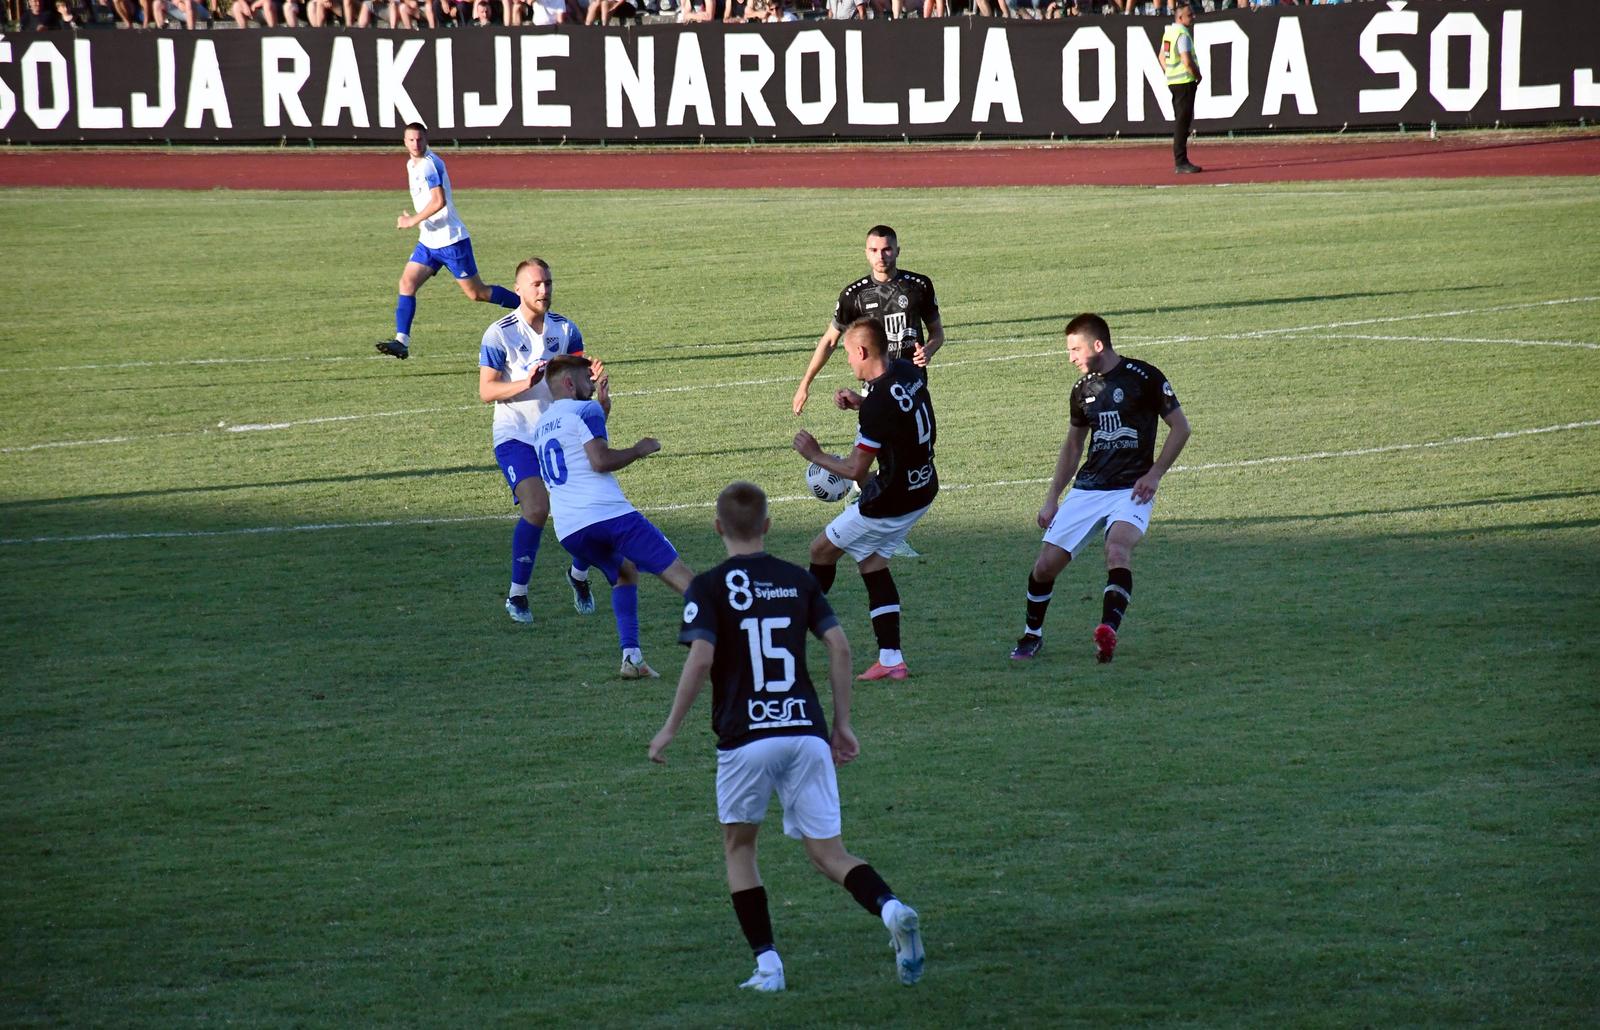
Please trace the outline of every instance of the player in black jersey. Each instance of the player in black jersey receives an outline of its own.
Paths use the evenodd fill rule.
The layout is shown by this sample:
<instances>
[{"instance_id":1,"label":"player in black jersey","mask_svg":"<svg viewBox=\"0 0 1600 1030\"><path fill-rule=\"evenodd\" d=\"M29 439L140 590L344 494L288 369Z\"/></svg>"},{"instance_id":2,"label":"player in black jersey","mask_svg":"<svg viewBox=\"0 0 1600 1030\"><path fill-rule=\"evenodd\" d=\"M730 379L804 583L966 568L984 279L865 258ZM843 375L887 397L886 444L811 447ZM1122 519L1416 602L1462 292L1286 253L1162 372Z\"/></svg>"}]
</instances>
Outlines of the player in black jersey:
<instances>
[{"instance_id":1,"label":"player in black jersey","mask_svg":"<svg viewBox=\"0 0 1600 1030\"><path fill-rule=\"evenodd\" d=\"M1104 521L1107 574L1101 621L1093 633L1098 661L1112 660L1121 622L1132 592L1131 554L1147 528L1159 482L1178 457L1190 435L1190 427L1169 382L1155 365L1118 355L1112 347L1110 329L1100 316L1086 313L1076 317L1065 327L1069 358L1083 374L1070 393L1070 426L1037 522L1047 532L1028 581L1024 633L1011 653L1012 659L1032 659L1042 647L1042 627L1055 580L1071 560L1074 549L1097 523ZM1169 426L1159 457L1154 454L1158 418ZM1070 481L1073 485L1063 504L1058 501ZM1089 456L1078 467L1087 438Z\"/></svg>"},{"instance_id":2,"label":"player in black jersey","mask_svg":"<svg viewBox=\"0 0 1600 1030\"><path fill-rule=\"evenodd\" d=\"M778 992L785 988L784 968L776 950L766 895L757 864L757 835L774 791L783 809L785 834L801 839L812 865L842 887L890 930L900 982L910 986L922 976L923 952L917 912L898 900L874 868L843 848L835 766L855 759L860 747L850 727L850 646L818 584L805 570L765 553L764 538L770 527L765 494L753 484L736 481L718 497L715 527L729 554L728 560L694 579L687 591L680 641L690 648L669 716L648 747L650 760L665 764L664 755L709 675L713 686L713 723L718 743L717 799L724 836L726 871L736 917L756 957L757 969L741 987ZM819 635L827 649L834 714L831 737L805 662L806 633Z\"/></svg>"},{"instance_id":3,"label":"player in black jersey","mask_svg":"<svg viewBox=\"0 0 1600 1030\"><path fill-rule=\"evenodd\" d=\"M841 292L830 324L821 337L795 393L792 408L798 416L807 402L810 387L830 357L846 328L857 319L870 318L881 326L888 341L888 361L906 358L922 369L944 343L944 332L932 281L928 277L896 267L900 248L895 231L884 224L870 228L865 244L870 274L848 285Z\"/></svg>"},{"instance_id":4,"label":"player in black jersey","mask_svg":"<svg viewBox=\"0 0 1600 1030\"><path fill-rule=\"evenodd\" d=\"M811 433L802 430L794 439L794 447L805 459L862 485L859 503L845 508L810 544L811 571L826 592L832 587L839 558L847 553L857 561L867 591L870 615L879 647L878 659L859 679L905 679L909 675L900 647L900 598L887 564L913 526L925 514L939 490L933 455L937 429L926 377L911 361L886 359L887 342L881 323L865 317L849 325L842 338L853 372L867 387L865 395L841 388L834 397L839 408L859 411L859 431L849 458L826 454ZM866 478L875 459L879 467L876 475Z\"/></svg>"}]
</instances>

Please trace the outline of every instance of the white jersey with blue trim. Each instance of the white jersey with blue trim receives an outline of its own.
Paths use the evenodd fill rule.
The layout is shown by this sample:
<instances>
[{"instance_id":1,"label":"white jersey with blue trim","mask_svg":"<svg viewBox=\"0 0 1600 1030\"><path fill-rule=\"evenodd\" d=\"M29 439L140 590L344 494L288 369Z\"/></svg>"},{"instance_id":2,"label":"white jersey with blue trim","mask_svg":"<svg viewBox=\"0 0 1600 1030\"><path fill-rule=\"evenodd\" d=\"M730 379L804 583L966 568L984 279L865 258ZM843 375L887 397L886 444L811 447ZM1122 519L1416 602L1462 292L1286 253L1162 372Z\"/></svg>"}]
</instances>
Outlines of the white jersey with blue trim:
<instances>
[{"instance_id":1,"label":"white jersey with blue trim","mask_svg":"<svg viewBox=\"0 0 1600 1030\"><path fill-rule=\"evenodd\" d=\"M449 178L443 161L431 149L420 158L407 160L409 187L415 211L423 211L431 202L431 190L436 187L442 188L445 203L442 209L419 224L419 243L431 248L441 248L467 238L469 233L455 211Z\"/></svg>"},{"instance_id":2,"label":"white jersey with blue trim","mask_svg":"<svg viewBox=\"0 0 1600 1030\"><path fill-rule=\"evenodd\" d=\"M520 308L497 320L486 329L480 346L480 366L494 368L499 374L499 382L509 382L527 378L536 364L559 355L583 353L583 338L577 326L561 315L551 312L544 316L542 331L536 331L525 321ZM510 399L496 402L494 406L493 445L497 446L513 439L532 444L540 416L554 399L542 378L537 384Z\"/></svg>"},{"instance_id":3,"label":"white jersey with blue trim","mask_svg":"<svg viewBox=\"0 0 1600 1030\"><path fill-rule=\"evenodd\" d=\"M539 459L541 474L550 494L550 506L558 539L564 539L591 525L634 512L613 475L594 471L584 446L591 439L607 440L606 415L600 404L595 400L580 401L567 398L554 401L540 418L534 444Z\"/></svg>"}]
</instances>

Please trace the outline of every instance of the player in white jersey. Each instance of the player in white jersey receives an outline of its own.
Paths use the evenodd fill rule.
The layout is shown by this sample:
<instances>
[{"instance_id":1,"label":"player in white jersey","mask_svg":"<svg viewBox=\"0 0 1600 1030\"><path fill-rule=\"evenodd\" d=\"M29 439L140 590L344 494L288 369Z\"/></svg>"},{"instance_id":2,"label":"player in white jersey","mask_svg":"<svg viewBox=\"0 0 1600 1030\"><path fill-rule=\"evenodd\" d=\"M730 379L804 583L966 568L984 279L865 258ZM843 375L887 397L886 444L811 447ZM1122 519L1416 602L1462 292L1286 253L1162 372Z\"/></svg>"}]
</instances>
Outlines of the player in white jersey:
<instances>
[{"instance_id":1,"label":"player in white jersey","mask_svg":"<svg viewBox=\"0 0 1600 1030\"><path fill-rule=\"evenodd\" d=\"M485 330L480 349L479 399L494 406L492 438L495 457L521 513L512 536L512 579L505 605L510 618L520 623L532 623L527 594L542 534L549 515L549 495L539 475L533 443L539 417L553 399L542 377L545 363L558 355L583 355L584 340L576 324L549 309L553 294L553 280L549 264L534 256L518 264L514 279L520 301L517 310L493 323ZM583 615L595 611L586 564L576 562L567 574L576 609ZM602 363L591 362L603 404L610 405Z\"/></svg>"},{"instance_id":2,"label":"player in white jersey","mask_svg":"<svg viewBox=\"0 0 1600 1030\"><path fill-rule=\"evenodd\" d=\"M540 418L534 441L542 476L548 489L558 539L577 561L599 568L612 586L612 604L622 650L621 676L626 679L653 678L659 675L645 663L639 644L638 613L638 571L655 574L681 595L694 577L666 537L627 500L612 473L661 449L659 441L647 437L624 449L611 448L606 429L607 406L595 398L602 384L593 378L589 362L580 356L558 356L545 367L544 380L554 400Z\"/></svg>"},{"instance_id":3,"label":"player in white jersey","mask_svg":"<svg viewBox=\"0 0 1600 1030\"><path fill-rule=\"evenodd\" d=\"M448 267L464 294L474 301L491 302L506 308L517 308L519 296L501 285L487 285L480 279L468 232L454 208L449 178L442 160L428 148L426 127L419 123L409 123L404 131L409 186L415 213L402 211L396 221L397 230L419 229L419 239L399 279L395 319L395 337L377 342L377 351L403 360L409 356L409 336L416 309L416 291L442 267Z\"/></svg>"}]
</instances>

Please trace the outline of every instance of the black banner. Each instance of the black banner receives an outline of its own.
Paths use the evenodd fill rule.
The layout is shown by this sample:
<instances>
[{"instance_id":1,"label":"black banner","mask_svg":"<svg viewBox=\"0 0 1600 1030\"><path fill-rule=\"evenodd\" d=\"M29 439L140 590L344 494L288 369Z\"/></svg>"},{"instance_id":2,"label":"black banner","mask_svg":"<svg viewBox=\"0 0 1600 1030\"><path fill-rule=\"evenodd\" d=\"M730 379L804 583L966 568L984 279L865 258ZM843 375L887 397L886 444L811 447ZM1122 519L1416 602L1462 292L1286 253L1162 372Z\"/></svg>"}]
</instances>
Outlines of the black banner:
<instances>
[{"instance_id":1,"label":"black banner","mask_svg":"<svg viewBox=\"0 0 1600 1030\"><path fill-rule=\"evenodd\" d=\"M1169 132L1170 101L1157 55L1164 19L1113 17L1044 22L978 19L794 23L762 26L662 25L633 28L458 29L436 32L319 29L141 33L102 31L0 37L0 139L16 142L175 140L393 140L406 121L424 121L438 140L878 139L906 137L1068 137ZM1600 1L1580 0L1392 0L1387 2L1202 14L1192 30L1205 79L1196 106L1196 130L1314 129L1437 122L1447 126L1572 122L1600 115Z\"/></svg>"}]
</instances>

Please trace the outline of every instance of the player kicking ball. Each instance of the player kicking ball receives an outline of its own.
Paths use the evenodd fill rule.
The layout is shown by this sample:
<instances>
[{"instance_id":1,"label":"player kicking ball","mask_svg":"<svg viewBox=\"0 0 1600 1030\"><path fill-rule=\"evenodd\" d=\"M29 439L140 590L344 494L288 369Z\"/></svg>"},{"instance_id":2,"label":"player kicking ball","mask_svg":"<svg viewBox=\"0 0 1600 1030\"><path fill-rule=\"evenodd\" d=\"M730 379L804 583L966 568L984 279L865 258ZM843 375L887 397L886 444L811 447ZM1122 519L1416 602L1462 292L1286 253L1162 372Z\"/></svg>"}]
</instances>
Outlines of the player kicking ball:
<instances>
[{"instance_id":1,"label":"player kicking ball","mask_svg":"<svg viewBox=\"0 0 1600 1030\"><path fill-rule=\"evenodd\" d=\"M1042 647L1043 624L1055 582L1090 529L1104 521L1107 575L1101 622L1092 633L1098 662L1112 661L1122 620L1132 594L1131 553L1146 533L1159 481L1180 455L1192 431L1168 380L1154 365L1118 355L1112 347L1110 327L1099 315L1084 313L1069 321L1065 331L1069 359L1083 375L1069 392L1069 427L1037 523L1045 532L1039 554L1028 578L1024 632L1009 656L1014 660L1035 659ZM1158 417L1169 429L1159 457L1154 457ZM1063 504L1059 497L1070 482L1072 486ZM1087 439L1089 456L1078 466Z\"/></svg>"},{"instance_id":2,"label":"player kicking ball","mask_svg":"<svg viewBox=\"0 0 1600 1030\"><path fill-rule=\"evenodd\" d=\"M680 642L690 647L669 715L649 745L649 760L665 765L665 753L709 677L713 687L712 718L718 749L716 789L728 884L736 917L756 959L756 970L740 987L770 993L786 989L784 966L776 948L768 904L757 863L757 835L774 792L783 808L784 833L801 840L812 864L885 924L890 934L899 980L908 987L922 978L924 955L917 912L899 900L870 864L844 850L835 768L856 758L860 746L850 727L851 659L849 643L817 582L803 569L765 553L764 538L770 528L766 494L753 484L735 481L719 494L714 525L726 548L729 560L694 578L686 593ZM831 736L806 665L806 633L820 637L827 651L834 712Z\"/></svg>"},{"instance_id":3,"label":"player kicking ball","mask_svg":"<svg viewBox=\"0 0 1600 1030\"><path fill-rule=\"evenodd\" d=\"M607 438L605 397L598 399L589 359L578 354L557 355L544 368L544 378L553 400L539 421L533 444L547 491L558 540L579 564L600 569L612 587L612 605L622 651L620 676L625 679L659 678L644 660L639 642L638 571L656 575L681 595L694 575L665 536L627 501L613 473L661 449L659 441L647 437L624 449L612 449Z\"/></svg>"}]
</instances>

